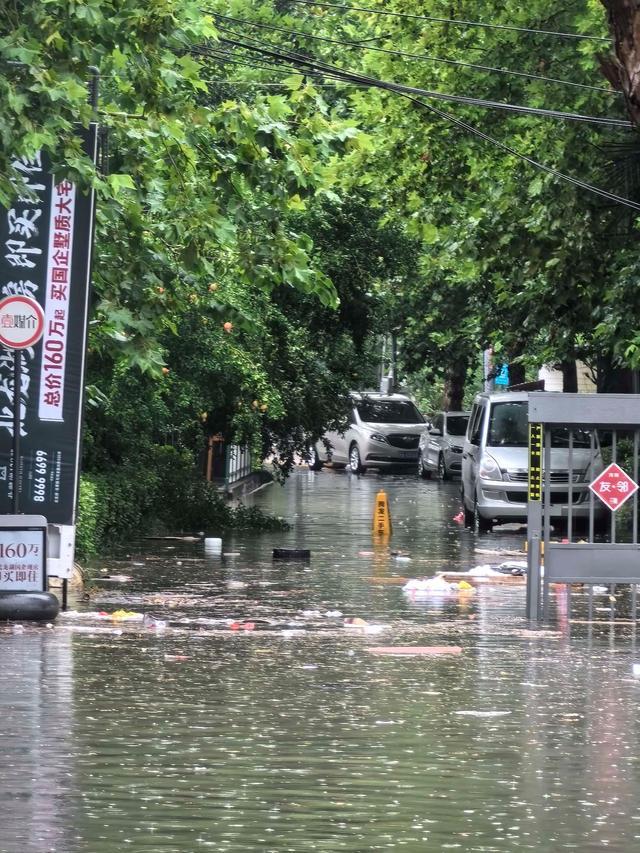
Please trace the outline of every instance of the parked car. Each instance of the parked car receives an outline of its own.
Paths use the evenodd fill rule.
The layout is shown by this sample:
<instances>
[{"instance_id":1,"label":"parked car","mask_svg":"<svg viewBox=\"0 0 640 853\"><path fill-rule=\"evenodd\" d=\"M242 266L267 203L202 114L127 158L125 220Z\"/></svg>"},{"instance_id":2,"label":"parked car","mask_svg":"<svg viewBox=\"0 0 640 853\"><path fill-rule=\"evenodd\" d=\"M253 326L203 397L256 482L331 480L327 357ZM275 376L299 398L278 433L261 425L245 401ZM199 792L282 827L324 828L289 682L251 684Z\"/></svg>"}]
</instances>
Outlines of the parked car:
<instances>
[{"instance_id":1,"label":"parked car","mask_svg":"<svg viewBox=\"0 0 640 853\"><path fill-rule=\"evenodd\" d=\"M500 394L480 394L476 396L470 416L462 454L462 497L465 524L470 527L477 525L480 532L489 532L494 524L527 521L528 473L528 408L529 392L507 392ZM603 470L602 458L598 444L593 456L589 432L573 429L572 476L572 512L575 519L587 519L589 512L589 482ZM552 430L550 483L551 497L551 519L555 520L565 517L567 512L569 477L569 433L565 427ZM603 509L596 504L595 509L597 518L603 515Z\"/></svg>"},{"instance_id":2,"label":"parked car","mask_svg":"<svg viewBox=\"0 0 640 853\"><path fill-rule=\"evenodd\" d=\"M431 477L432 473L436 472L441 480L449 480L452 476L461 474L463 445L470 412L440 412L435 417L432 426L422 434L419 445L418 468L419 475L425 479Z\"/></svg>"},{"instance_id":3,"label":"parked car","mask_svg":"<svg viewBox=\"0 0 640 853\"><path fill-rule=\"evenodd\" d=\"M309 467L318 468L328 460L337 465L347 465L353 473L364 473L368 467L383 468L398 466L415 468L418 458L418 447L421 435L427 428L424 418L409 397L401 394L384 395L377 392L354 392L352 398L351 423L344 433L332 431L325 434L324 439L315 445ZM325 441L329 443L329 450L325 445Z\"/></svg>"}]
</instances>

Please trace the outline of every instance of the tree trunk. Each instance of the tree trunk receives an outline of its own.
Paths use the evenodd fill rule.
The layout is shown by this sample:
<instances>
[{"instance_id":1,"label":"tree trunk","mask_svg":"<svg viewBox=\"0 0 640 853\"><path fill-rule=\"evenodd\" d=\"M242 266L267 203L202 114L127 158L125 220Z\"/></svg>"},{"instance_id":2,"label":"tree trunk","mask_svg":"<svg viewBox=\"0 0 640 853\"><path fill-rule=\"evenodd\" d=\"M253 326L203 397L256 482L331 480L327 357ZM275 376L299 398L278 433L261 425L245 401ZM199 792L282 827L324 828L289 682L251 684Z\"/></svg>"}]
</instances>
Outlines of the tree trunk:
<instances>
[{"instance_id":1,"label":"tree trunk","mask_svg":"<svg viewBox=\"0 0 640 853\"><path fill-rule=\"evenodd\" d=\"M560 367L563 377L563 392L568 393L578 393L577 365L575 360L564 362L561 363Z\"/></svg>"},{"instance_id":2,"label":"tree trunk","mask_svg":"<svg viewBox=\"0 0 640 853\"><path fill-rule=\"evenodd\" d=\"M614 39L615 54L600 57L601 70L614 89L622 92L625 98L628 113L633 124L640 125L640 0L600 0L608 13L609 28Z\"/></svg>"},{"instance_id":3,"label":"tree trunk","mask_svg":"<svg viewBox=\"0 0 640 853\"><path fill-rule=\"evenodd\" d=\"M525 368L523 364L519 363L509 363L509 386L520 385L526 382Z\"/></svg>"},{"instance_id":4,"label":"tree trunk","mask_svg":"<svg viewBox=\"0 0 640 853\"><path fill-rule=\"evenodd\" d=\"M630 369L615 367L609 358L601 357L597 363L597 393L633 393L634 385L634 378L633 373Z\"/></svg>"},{"instance_id":5,"label":"tree trunk","mask_svg":"<svg viewBox=\"0 0 640 853\"><path fill-rule=\"evenodd\" d=\"M463 409L463 402L467 369L467 364L463 361L459 361L449 366L446 371L444 383L443 408L446 411L459 411Z\"/></svg>"}]
</instances>

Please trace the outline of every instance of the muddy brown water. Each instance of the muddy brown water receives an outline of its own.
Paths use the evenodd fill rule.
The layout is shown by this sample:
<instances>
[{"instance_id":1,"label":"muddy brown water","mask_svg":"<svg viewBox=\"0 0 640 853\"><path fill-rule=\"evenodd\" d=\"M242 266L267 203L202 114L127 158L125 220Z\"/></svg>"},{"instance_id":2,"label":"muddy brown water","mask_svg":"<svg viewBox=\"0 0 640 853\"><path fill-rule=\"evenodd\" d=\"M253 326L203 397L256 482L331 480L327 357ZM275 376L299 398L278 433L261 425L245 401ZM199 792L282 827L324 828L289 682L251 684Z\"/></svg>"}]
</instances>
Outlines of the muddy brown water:
<instances>
[{"instance_id":1,"label":"muddy brown water","mask_svg":"<svg viewBox=\"0 0 640 853\"><path fill-rule=\"evenodd\" d=\"M525 622L523 588L484 588L474 594L410 602L396 584L374 583L369 579L431 574L440 569L460 570L490 558L475 555L475 548L519 548L524 532L505 529L481 540L452 521L458 509L457 487L398 475L355 477L327 470L316 474L300 469L283 488L274 485L256 495L253 502L291 520L290 533L238 534L224 539L224 558L205 557L200 543L146 542L100 564L110 573L132 576L126 583L101 581L92 600L74 605L86 613L61 617L54 627L0 632L0 852L5 853L194 853L198 851L487 851L634 850L640 848L638 681L631 674L636 655L632 627L614 622L607 595L598 600L599 625L569 624L563 596L558 591L553 623L539 631ZM381 486L389 493L395 528L390 546L373 547L370 532L374 495ZM463 648L459 656L402 658L371 655L368 647L454 645ZM87 613L120 608L141 612L169 623L165 630L95 618ZM273 563L272 547L310 547L311 563ZM412 560L398 560L390 550L407 552ZM367 624L345 627L345 618L363 620Z\"/></svg>"}]
</instances>

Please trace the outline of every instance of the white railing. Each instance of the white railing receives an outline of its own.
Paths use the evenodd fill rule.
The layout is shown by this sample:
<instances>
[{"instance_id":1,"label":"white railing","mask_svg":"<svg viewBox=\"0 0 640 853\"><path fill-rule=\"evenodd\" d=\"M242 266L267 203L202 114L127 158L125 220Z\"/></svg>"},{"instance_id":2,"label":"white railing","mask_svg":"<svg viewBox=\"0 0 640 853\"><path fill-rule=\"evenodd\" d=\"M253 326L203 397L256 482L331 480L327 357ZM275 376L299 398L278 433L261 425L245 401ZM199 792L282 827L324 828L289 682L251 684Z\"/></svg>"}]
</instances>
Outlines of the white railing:
<instances>
[{"instance_id":1,"label":"white railing","mask_svg":"<svg viewBox=\"0 0 640 853\"><path fill-rule=\"evenodd\" d=\"M243 479L252 473L252 456L250 448L247 446L232 445L226 447L225 484L226 488Z\"/></svg>"}]
</instances>

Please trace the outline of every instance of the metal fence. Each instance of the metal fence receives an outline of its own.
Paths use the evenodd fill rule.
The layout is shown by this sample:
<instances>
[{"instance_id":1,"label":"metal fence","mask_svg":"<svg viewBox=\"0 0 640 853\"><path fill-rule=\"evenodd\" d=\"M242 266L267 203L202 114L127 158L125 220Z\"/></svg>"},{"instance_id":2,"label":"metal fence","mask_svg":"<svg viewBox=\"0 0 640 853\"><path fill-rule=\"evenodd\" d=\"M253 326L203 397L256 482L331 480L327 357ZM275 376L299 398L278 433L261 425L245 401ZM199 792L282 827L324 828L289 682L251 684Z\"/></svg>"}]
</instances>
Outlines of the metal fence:
<instances>
[{"instance_id":1,"label":"metal fence","mask_svg":"<svg viewBox=\"0 0 640 853\"><path fill-rule=\"evenodd\" d=\"M531 619L548 618L550 584L567 584L568 612L571 607L571 583L587 585L589 621L593 615L593 589L595 584L609 586L613 594L616 584L631 585L630 616L636 620L636 584L640 583L640 544L638 540L638 478L640 435L640 395L616 395L532 393L529 399L529 462L527 616Z\"/></svg>"},{"instance_id":2,"label":"metal fence","mask_svg":"<svg viewBox=\"0 0 640 853\"><path fill-rule=\"evenodd\" d=\"M241 446L232 444L226 447L225 480L225 489L243 479L251 474L253 469L253 463L251 449L247 445Z\"/></svg>"}]
</instances>

